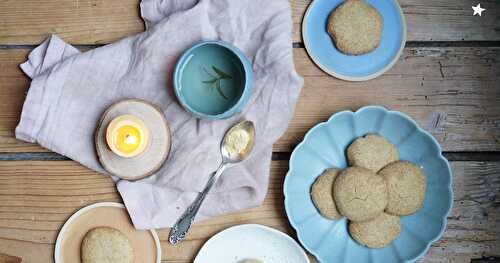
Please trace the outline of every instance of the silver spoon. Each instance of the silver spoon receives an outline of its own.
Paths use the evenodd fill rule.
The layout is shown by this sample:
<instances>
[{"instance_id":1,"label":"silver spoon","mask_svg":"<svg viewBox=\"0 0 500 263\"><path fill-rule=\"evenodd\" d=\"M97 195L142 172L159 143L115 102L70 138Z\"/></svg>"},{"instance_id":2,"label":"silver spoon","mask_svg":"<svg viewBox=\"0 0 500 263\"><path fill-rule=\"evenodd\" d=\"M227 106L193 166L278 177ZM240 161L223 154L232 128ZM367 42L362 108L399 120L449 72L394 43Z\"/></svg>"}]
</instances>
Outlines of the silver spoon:
<instances>
[{"instance_id":1,"label":"silver spoon","mask_svg":"<svg viewBox=\"0 0 500 263\"><path fill-rule=\"evenodd\" d=\"M216 172L212 174L203 190L191 205L190 205L172 228L169 235L169 242L174 245L183 240L188 232L201 205L210 190L225 170L230 166L241 162L249 156L253 148L255 141L255 127L252 121L244 121L235 125L227 131L221 144L222 162ZM245 148L240 152L232 155L228 145L228 139L230 134L241 129L249 135L249 140Z\"/></svg>"}]
</instances>

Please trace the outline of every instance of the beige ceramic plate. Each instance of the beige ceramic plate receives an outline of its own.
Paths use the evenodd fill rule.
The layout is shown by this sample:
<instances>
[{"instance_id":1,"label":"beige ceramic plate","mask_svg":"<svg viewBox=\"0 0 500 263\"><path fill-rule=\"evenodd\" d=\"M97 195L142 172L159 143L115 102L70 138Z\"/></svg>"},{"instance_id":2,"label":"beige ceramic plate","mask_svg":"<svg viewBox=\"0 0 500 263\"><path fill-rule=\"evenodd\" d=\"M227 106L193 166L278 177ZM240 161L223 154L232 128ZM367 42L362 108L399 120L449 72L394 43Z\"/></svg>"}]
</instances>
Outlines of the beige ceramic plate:
<instances>
[{"instance_id":1,"label":"beige ceramic plate","mask_svg":"<svg viewBox=\"0 0 500 263\"><path fill-rule=\"evenodd\" d=\"M157 233L153 230L137 230L135 229L123 204L110 202L102 202L93 204L80 209L67 220L61 229L56 240L54 258L56 263L74 262L76 263L81 262L80 248L82 240L86 233L91 229L95 227L105 226L117 229L127 236L131 242L134 250L135 263L160 263L161 259L161 247Z\"/></svg>"}]
</instances>

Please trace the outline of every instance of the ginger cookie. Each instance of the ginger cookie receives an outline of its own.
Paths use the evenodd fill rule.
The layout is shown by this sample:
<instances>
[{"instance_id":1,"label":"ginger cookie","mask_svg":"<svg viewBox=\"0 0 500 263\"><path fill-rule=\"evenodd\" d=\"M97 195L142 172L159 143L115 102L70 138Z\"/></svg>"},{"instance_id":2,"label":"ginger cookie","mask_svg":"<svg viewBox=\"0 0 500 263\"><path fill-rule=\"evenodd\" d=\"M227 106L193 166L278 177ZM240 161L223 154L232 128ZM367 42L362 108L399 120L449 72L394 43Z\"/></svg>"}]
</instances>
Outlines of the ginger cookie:
<instances>
[{"instance_id":1,"label":"ginger cookie","mask_svg":"<svg viewBox=\"0 0 500 263\"><path fill-rule=\"evenodd\" d=\"M380 176L367 169L360 167L349 167L340 173L334 183L334 198L337 208L342 215L353 221L364 221L372 219L381 214L386 207L388 199L386 184L385 180Z\"/></svg>"},{"instance_id":2,"label":"ginger cookie","mask_svg":"<svg viewBox=\"0 0 500 263\"><path fill-rule=\"evenodd\" d=\"M383 168L379 173L379 175L383 176L387 183L388 194L389 198L386 212L395 215L409 215L414 213L422 207L424 201L426 189L426 177L422 169L413 163L406 161L399 161L390 164Z\"/></svg>"},{"instance_id":3,"label":"ginger cookie","mask_svg":"<svg viewBox=\"0 0 500 263\"><path fill-rule=\"evenodd\" d=\"M390 215L385 213L383 213L371 220L360 222L349 222L349 230L351 237L359 243L366 246L370 248L381 248L387 246L399 236L401 229L400 220L399 216Z\"/></svg>"},{"instance_id":4,"label":"ginger cookie","mask_svg":"<svg viewBox=\"0 0 500 263\"><path fill-rule=\"evenodd\" d=\"M382 136L375 134L369 134L355 140L347 149L347 157L350 165L357 166L369 169L375 172L377 172L389 163L399 160L399 152L395 145L394 145Z\"/></svg>"},{"instance_id":5,"label":"ginger cookie","mask_svg":"<svg viewBox=\"0 0 500 263\"><path fill-rule=\"evenodd\" d=\"M123 233L116 229L109 227L96 227L87 232L82 242L81 249L81 257L83 263L132 263L134 260L133 249L129 240Z\"/></svg>"},{"instance_id":6,"label":"ginger cookie","mask_svg":"<svg viewBox=\"0 0 500 263\"><path fill-rule=\"evenodd\" d=\"M338 211L335 204L333 197L333 187L335 179L341 170L337 169L328 169L319 176L314 183L311 188L311 194L312 200L316 207L323 216L329 219L337 219L343 217Z\"/></svg>"},{"instance_id":7,"label":"ginger cookie","mask_svg":"<svg viewBox=\"0 0 500 263\"><path fill-rule=\"evenodd\" d=\"M372 6L363 0L347 0L333 11L329 18L327 30L335 43L336 47L343 53L353 55L360 55L370 52L379 46L381 39L383 28L383 19L379 12Z\"/></svg>"}]
</instances>

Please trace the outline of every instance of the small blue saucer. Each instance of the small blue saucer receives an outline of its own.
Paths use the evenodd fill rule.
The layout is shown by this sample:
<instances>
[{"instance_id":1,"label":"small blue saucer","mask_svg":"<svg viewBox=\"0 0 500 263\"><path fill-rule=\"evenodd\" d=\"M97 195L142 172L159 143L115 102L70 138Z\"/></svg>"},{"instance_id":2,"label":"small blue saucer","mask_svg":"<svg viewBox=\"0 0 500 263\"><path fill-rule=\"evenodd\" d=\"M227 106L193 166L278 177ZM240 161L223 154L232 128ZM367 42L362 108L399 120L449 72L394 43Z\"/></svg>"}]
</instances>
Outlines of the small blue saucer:
<instances>
[{"instance_id":1,"label":"small blue saucer","mask_svg":"<svg viewBox=\"0 0 500 263\"><path fill-rule=\"evenodd\" d=\"M396 0L366 0L382 15L384 22L384 26L380 46L371 52L363 55L356 56L343 54L337 49L333 41L327 31L327 24L329 16L333 10L344 1L341 0L314 0L309 6L305 14L302 25L302 34L306 50L311 58L322 70L331 75L338 78L350 81L363 81L372 79L382 74L392 67L398 59L402 52L406 41L406 25L403 13L399 5Z\"/></svg>"}]
</instances>

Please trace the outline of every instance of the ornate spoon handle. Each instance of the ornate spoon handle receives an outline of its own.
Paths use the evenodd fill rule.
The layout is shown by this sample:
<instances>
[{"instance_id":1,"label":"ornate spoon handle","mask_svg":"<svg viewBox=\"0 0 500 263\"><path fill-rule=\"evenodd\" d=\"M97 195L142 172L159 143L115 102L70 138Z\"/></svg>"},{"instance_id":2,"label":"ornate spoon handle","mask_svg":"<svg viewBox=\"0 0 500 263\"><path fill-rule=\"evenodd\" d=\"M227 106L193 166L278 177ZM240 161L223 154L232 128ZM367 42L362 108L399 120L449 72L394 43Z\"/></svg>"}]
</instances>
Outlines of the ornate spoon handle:
<instances>
[{"instance_id":1,"label":"ornate spoon handle","mask_svg":"<svg viewBox=\"0 0 500 263\"><path fill-rule=\"evenodd\" d=\"M188 232L195 218L198 211L206 196L212 187L227 167L227 163L222 163L217 170L209 179L205 187L201 193L197 197L194 202L190 205L178 220L171 230L169 236L169 242L174 245L183 240Z\"/></svg>"}]
</instances>

